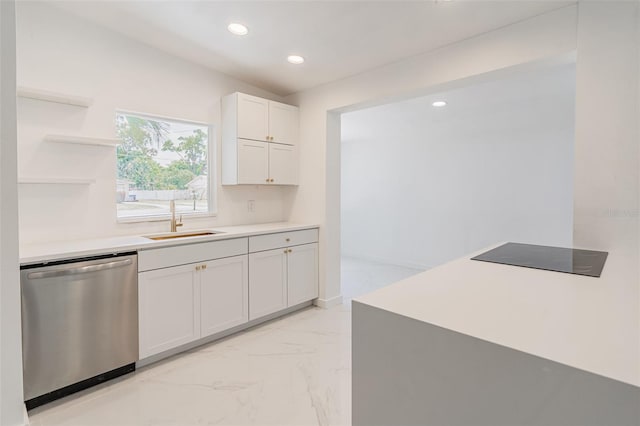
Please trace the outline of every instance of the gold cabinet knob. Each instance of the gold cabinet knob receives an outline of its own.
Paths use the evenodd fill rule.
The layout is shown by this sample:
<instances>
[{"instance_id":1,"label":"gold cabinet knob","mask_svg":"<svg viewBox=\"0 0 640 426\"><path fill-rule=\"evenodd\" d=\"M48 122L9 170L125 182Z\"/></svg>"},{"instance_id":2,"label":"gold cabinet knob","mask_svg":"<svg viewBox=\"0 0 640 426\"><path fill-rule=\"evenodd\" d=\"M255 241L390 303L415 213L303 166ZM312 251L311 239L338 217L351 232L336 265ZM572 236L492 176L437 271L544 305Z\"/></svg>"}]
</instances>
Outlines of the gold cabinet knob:
<instances>
[{"instance_id":1,"label":"gold cabinet knob","mask_svg":"<svg viewBox=\"0 0 640 426\"><path fill-rule=\"evenodd\" d=\"M285 248L284 253L288 253L288 250L286 249Z\"/></svg>"},{"instance_id":2,"label":"gold cabinet knob","mask_svg":"<svg viewBox=\"0 0 640 426\"><path fill-rule=\"evenodd\" d=\"M199 265L195 267L196 272L197 271L200 271L201 269L201 265L200 267Z\"/></svg>"},{"instance_id":3,"label":"gold cabinet knob","mask_svg":"<svg viewBox=\"0 0 640 426\"><path fill-rule=\"evenodd\" d=\"M292 249L288 249L288 253L292 253L293 250Z\"/></svg>"},{"instance_id":4,"label":"gold cabinet knob","mask_svg":"<svg viewBox=\"0 0 640 426\"><path fill-rule=\"evenodd\" d=\"M270 182L274 182L274 179L272 178L271 177Z\"/></svg>"},{"instance_id":5,"label":"gold cabinet knob","mask_svg":"<svg viewBox=\"0 0 640 426\"><path fill-rule=\"evenodd\" d=\"M266 182L270 182L270 178L269 180L267 177Z\"/></svg>"},{"instance_id":6,"label":"gold cabinet knob","mask_svg":"<svg viewBox=\"0 0 640 426\"><path fill-rule=\"evenodd\" d=\"M270 139L270 137L268 136L266 136L266 140L269 141Z\"/></svg>"},{"instance_id":7,"label":"gold cabinet knob","mask_svg":"<svg viewBox=\"0 0 640 426\"><path fill-rule=\"evenodd\" d=\"M207 265L205 264L203 265L202 266L203 271L205 269L207 269Z\"/></svg>"},{"instance_id":8,"label":"gold cabinet knob","mask_svg":"<svg viewBox=\"0 0 640 426\"><path fill-rule=\"evenodd\" d=\"M290 242L290 238L286 238L285 242L286 240L286 242Z\"/></svg>"}]
</instances>

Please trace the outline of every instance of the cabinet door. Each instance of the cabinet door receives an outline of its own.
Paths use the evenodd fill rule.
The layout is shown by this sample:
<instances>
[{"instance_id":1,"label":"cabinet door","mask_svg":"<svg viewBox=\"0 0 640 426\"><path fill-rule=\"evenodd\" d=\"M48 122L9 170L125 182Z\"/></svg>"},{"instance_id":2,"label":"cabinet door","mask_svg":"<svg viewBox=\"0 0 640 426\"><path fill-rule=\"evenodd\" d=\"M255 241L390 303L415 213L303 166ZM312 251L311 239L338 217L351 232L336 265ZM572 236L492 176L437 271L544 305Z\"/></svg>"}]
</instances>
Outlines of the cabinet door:
<instances>
[{"instance_id":1,"label":"cabinet door","mask_svg":"<svg viewBox=\"0 0 640 426\"><path fill-rule=\"evenodd\" d=\"M237 106L237 138L266 141L269 134L268 124L269 116L269 102L268 100L244 94L238 93Z\"/></svg>"},{"instance_id":2,"label":"cabinet door","mask_svg":"<svg viewBox=\"0 0 640 426\"><path fill-rule=\"evenodd\" d=\"M288 254L288 306L292 306L318 297L318 244L314 243L291 247L290 246Z\"/></svg>"},{"instance_id":3,"label":"cabinet door","mask_svg":"<svg viewBox=\"0 0 640 426\"><path fill-rule=\"evenodd\" d=\"M269 144L265 142L242 140L238 140L238 184L264 184L268 183L269 173Z\"/></svg>"},{"instance_id":4,"label":"cabinet door","mask_svg":"<svg viewBox=\"0 0 640 426\"><path fill-rule=\"evenodd\" d=\"M261 252L249 254L249 319L252 320L286 308L287 306L287 297L286 276L287 270L286 255L286 249L277 249Z\"/></svg>"},{"instance_id":5,"label":"cabinet door","mask_svg":"<svg viewBox=\"0 0 640 426\"><path fill-rule=\"evenodd\" d=\"M194 265L185 265L140 273L138 282L139 300L139 350L141 359L195 340L200 336L199 307L195 303L198 298L197 290L197 282L198 276Z\"/></svg>"},{"instance_id":6,"label":"cabinet door","mask_svg":"<svg viewBox=\"0 0 640 426\"><path fill-rule=\"evenodd\" d=\"M298 142L298 131L299 125L298 108L294 106L288 105L273 101L269 101L269 135L273 138L269 140L273 142L292 145L296 145Z\"/></svg>"},{"instance_id":7,"label":"cabinet door","mask_svg":"<svg viewBox=\"0 0 640 426\"><path fill-rule=\"evenodd\" d=\"M269 175L272 180L271 184L290 185L294 185L298 184L298 162L297 147L288 145L276 144L269 144Z\"/></svg>"},{"instance_id":8,"label":"cabinet door","mask_svg":"<svg viewBox=\"0 0 640 426\"><path fill-rule=\"evenodd\" d=\"M200 289L201 337L205 337L247 322L248 318L248 255L243 255L206 262L200 272Z\"/></svg>"}]
</instances>

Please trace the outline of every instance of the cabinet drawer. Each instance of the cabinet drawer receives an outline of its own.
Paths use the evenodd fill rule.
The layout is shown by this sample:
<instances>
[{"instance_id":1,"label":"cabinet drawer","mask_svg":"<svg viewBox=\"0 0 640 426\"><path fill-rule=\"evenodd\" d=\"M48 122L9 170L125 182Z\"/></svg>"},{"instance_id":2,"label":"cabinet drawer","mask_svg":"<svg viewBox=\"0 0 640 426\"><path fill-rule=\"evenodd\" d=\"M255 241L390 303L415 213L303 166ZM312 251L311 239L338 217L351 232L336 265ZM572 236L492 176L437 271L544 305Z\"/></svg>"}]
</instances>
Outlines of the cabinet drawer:
<instances>
[{"instance_id":1,"label":"cabinet drawer","mask_svg":"<svg viewBox=\"0 0 640 426\"><path fill-rule=\"evenodd\" d=\"M163 248L146 250L142 250L138 252L138 270L139 272L175 266L185 264L199 262L240 255L248 253L248 238L233 239L201 243L196 243Z\"/></svg>"},{"instance_id":2,"label":"cabinet drawer","mask_svg":"<svg viewBox=\"0 0 640 426\"><path fill-rule=\"evenodd\" d=\"M318 228L305 230L285 232L249 237L249 252L255 252L268 250L278 248L317 242L318 240Z\"/></svg>"}]
</instances>

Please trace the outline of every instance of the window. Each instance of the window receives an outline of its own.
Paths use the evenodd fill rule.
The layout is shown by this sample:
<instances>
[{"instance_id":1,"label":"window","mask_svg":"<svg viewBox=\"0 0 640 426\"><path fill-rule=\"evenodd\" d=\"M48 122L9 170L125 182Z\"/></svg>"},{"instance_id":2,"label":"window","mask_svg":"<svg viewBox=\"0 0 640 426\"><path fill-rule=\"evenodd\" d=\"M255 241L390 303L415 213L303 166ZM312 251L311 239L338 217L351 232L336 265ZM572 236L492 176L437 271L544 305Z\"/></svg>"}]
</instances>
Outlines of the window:
<instances>
[{"instance_id":1,"label":"window","mask_svg":"<svg viewBox=\"0 0 640 426\"><path fill-rule=\"evenodd\" d=\"M117 149L117 179L116 184L117 218L124 220L147 220L155 218L166 218L170 213L170 201L175 200L176 213L181 215L208 214L211 210L209 182L209 130L208 125L119 112L116 116L117 133L122 142Z\"/></svg>"}]
</instances>

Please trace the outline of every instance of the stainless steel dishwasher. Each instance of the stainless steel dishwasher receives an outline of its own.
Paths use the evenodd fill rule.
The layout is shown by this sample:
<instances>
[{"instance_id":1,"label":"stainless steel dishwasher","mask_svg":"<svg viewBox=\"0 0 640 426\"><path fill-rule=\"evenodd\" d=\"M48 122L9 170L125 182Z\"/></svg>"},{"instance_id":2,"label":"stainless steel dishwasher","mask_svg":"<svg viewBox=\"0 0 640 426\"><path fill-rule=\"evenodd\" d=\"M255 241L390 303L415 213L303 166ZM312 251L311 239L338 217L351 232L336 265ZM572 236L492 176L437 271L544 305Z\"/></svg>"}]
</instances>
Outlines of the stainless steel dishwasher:
<instances>
[{"instance_id":1,"label":"stainless steel dishwasher","mask_svg":"<svg viewBox=\"0 0 640 426\"><path fill-rule=\"evenodd\" d=\"M21 271L24 395L28 410L35 407L134 370L138 355L138 313L137 256L134 252L39 265L22 266Z\"/></svg>"}]
</instances>

